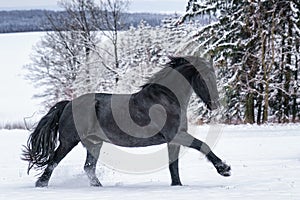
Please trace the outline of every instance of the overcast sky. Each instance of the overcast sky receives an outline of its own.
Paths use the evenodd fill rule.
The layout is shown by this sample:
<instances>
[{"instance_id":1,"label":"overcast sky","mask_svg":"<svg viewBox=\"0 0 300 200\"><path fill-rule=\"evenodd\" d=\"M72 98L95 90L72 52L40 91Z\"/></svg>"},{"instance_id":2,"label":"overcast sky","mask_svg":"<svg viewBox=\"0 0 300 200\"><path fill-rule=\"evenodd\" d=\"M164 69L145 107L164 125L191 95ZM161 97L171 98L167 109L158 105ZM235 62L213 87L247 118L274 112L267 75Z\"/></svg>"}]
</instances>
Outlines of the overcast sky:
<instances>
[{"instance_id":1,"label":"overcast sky","mask_svg":"<svg viewBox=\"0 0 300 200\"><path fill-rule=\"evenodd\" d=\"M184 12L187 2L187 0L131 0L131 3L130 10L136 12ZM59 9L59 7L57 7L57 1L55 0L0 0L0 10L24 9Z\"/></svg>"}]
</instances>

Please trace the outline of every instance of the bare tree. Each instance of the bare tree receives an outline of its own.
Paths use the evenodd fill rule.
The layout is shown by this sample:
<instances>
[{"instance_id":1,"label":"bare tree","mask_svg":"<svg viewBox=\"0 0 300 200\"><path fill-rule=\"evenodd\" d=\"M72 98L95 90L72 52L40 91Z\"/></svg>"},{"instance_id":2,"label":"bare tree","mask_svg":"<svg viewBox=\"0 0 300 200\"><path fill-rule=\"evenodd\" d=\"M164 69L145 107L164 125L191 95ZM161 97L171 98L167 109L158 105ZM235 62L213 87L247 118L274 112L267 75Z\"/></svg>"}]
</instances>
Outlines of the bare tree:
<instances>
[{"instance_id":1,"label":"bare tree","mask_svg":"<svg viewBox=\"0 0 300 200\"><path fill-rule=\"evenodd\" d=\"M89 74L87 65L90 52L90 48L92 41L95 42L95 38L87 21L86 4L84 0L73 0L70 2L61 2L61 5L66 11L64 15L46 15L54 31L48 32L42 37L40 42L35 47L32 57L32 63L24 67L28 70L26 77L36 85L34 86L43 88L39 94L34 96L43 98L45 106L50 106L57 101L63 99L72 99L80 92L75 91L76 86L75 82L78 82L78 77L79 73L85 70L87 75ZM84 86L86 92L90 92L90 78L86 75Z\"/></svg>"},{"instance_id":2,"label":"bare tree","mask_svg":"<svg viewBox=\"0 0 300 200\"><path fill-rule=\"evenodd\" d=\"M127 1L117 0L101 1L98 5L92 0L72 0L68 1L61 1L60 5L65 11L63 15L47 15L49 21L54 31L48 32L46 34L36 46L32 58L32 63L24 67L28 70L27 78L33 82L38 87L42 87L43 91L35 96L45 98L45 103L49 106L55 102L62 99L71 99L81 94L96 91L99 86L100 82L115 77L116 81L118 80L118 74L116 70L119 64L118 52L117 48L118 44L118 31L124 27L122 21L122 13L129 3ZM108 64L104 62L103 56L99 50L100 42L99 31L107 37L114 47L109 53L114 60L113 64ZM101 76L105 77L105 80L101 79ZM98 69L102 67L106 70ZM106 73L110 73L109 77Z\"/></svg>"},{"instance_id":3,"label":"bare tree","mask_svg":"<svg viewBox=\"0 0 300 200\"><path fill-rule=\"evenodd\" d=\"M107 52L113 57L114 63L114 68L117 69L119 68L120 60L119 62L118 43L119 31L124 29L126 26L125 22L124 24L124 19L126 16L125 11L127 10L129 5L129 1L127 0L100 0L100 4L98 8L98 9L91 7L90 11L92 20L91 20L93 25L94 25L95 30L97 30L101 31L104 36L110 41L113 47L113 52ZM116 75L116 82L118 82L119 78L117 74Z\"/></svg>"},{"instance_id":4,"label":"bare tree","mask_svg":"<svg viewBox=\"0 0 300 200\"><path fill-rule=\"evenodd\" d=\"M94 2L89 0L72 0L70 1L61 1L60 4L65 10L66 14L59 19L57 17L48 15L48 18L54 30L51 34L57 34L65 45L65 48L70 51L72 49L76 51L80 51L79 55L75 56L74 52L71 56L73 61L72 65L75 66L77 65L78 70L75 77L73 86L75 87L73 96L79 95L82 93L93 92L93 84L91 80L91 69L90 56L94 48L98 42L97 38L92 26L88 21L90 16L88 8L95 7ZM63 36L72 34L76 35L76 39L73 43L72 41L73 47L66 45L70 42L68 38Z\"/></svg>"},{"instance_id":5,"label":"bare tree","mask_svg":"<svg viewBox=\"0 0 300 200\"><path fill-rule=\"evenodd\" d=\"M56 32L49 32L44 35L38 44L35 45L34 53L32 55L32 63L25 66L28 71L26 78L33 82L36 87L42 88L41 93L34 96L41 97L44 101L45 106L51 106L55 102L59 100L66 99L72 99L74 92L73 84L76 79L78 72L80 67L81 53L80 49L76 47L77 35L71 33L63 32L60 33Z\"/></svg>"}]
</instances>

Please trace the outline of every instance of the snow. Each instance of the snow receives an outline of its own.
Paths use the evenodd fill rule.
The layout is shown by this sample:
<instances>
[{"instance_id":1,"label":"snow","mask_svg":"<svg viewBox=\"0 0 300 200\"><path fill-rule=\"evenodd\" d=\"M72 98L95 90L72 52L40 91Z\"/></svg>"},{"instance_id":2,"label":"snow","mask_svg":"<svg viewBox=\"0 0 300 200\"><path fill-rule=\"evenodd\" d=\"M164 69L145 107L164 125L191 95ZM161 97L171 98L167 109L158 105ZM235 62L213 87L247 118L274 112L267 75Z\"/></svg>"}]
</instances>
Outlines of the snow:
<instances>
[{"instance_id":1,"label":"snow","mask_svg":"<svg viewBox=\"0 0 300 200\"><path fill-rule=\"evenodd\" d=\"M30 116L37 110L38 106L38 101L31 98L36 92L35 88L26 81L24 79L24 74L23 65L30 63L30 55L32 51L32 46L39 40L43 33L15 33L13 34L0 34L0 58L1 62L0 73L0 92L1 96L0 101L0 121L22 121L25 116Z\"/></svg>"},{"instance_id":2,"label":"snow","mask_svg":"<svg viewBox=\"0 0 300 200\"><path fill-rule=\"evenodd\" d=\"M232 176L227 179L218 175L212 165L205 160L197 151L184 148L183 151L187 151L180 160L180 173L184 187L170 187L170 177L167 167L154 172L141 174L123 173L104 166L102 162L98 163L97 173L104 188L94 188L89 186L88 180L83 171L83 167L86 152L80 144L61 162L54 172L48 188L35 188L34 183L39 172L30 173L29 177L26 173L27 163L20 160L21 148L26 142L29 133L25 131L13 130L0 130L0 199L52 199L56 198L65 199L78 199L82 200L89 199L169 199L258 199L300 199L300 124L282 125L269 125L261 126L240 125L236 126L227 125L222 127L223 133L213 151L233 167ZM211 126L206 125L199 127L190 127L191 133L204 141ZM137 148L142 152L149 148ZM151 148L162 148L159 146Z\"/></svg>"}]
</instances>

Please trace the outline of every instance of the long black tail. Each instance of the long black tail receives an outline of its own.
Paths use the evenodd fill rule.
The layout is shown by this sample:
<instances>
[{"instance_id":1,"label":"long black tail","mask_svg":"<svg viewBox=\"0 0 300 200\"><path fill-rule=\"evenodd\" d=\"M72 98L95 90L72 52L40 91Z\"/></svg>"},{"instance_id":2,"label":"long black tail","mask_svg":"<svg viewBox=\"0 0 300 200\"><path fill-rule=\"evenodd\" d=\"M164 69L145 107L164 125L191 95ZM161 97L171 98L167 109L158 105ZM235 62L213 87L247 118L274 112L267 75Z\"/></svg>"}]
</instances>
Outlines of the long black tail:
<instances>
[{"instance_id":1,"label":"long black tail","mask_svg":"<svg viewBox=\"0 0 300 200\"><path fill-rule=\"evenodd\" d=\"M30 135L24 150L23 151L23 155L22 160L29 161L28 172L34 167L37 169L43 169L48 164L49 160L53 155L56 148L57 143L58 131L58 123L61 115L65 107L70 101L61 101L52 107L49 111L39 122L37 126L34 131Z\"/></svg>"}]
</instances>

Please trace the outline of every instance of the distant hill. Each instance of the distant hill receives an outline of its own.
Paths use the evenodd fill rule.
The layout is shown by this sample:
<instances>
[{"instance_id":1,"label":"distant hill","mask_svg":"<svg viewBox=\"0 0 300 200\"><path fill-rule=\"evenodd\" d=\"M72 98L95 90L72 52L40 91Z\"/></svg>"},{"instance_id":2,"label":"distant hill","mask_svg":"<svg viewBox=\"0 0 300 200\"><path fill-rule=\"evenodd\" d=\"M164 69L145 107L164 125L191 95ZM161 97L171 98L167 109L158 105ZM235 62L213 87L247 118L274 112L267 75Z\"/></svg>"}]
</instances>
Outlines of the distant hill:
<instances>
[{"instance_id":1,"label":"distant hill","mask_svg":"<svg viewBox=\"0 0 300 200\"><path fill-rule=\"evenodd\" d=\"M65 15L64 11L37 10L36 10L17 10L13 11L0 11L0 33L24 32L47 31L51 31L51 26L47 18L47 15ZM134 26L137 26L140 22L142 20L146 21L150 26L156 26L160 24L163 19L173 16L171 15L163 14L143 13L127 13L126 16L126 24Z\"/></svg>"}]
</instances>

